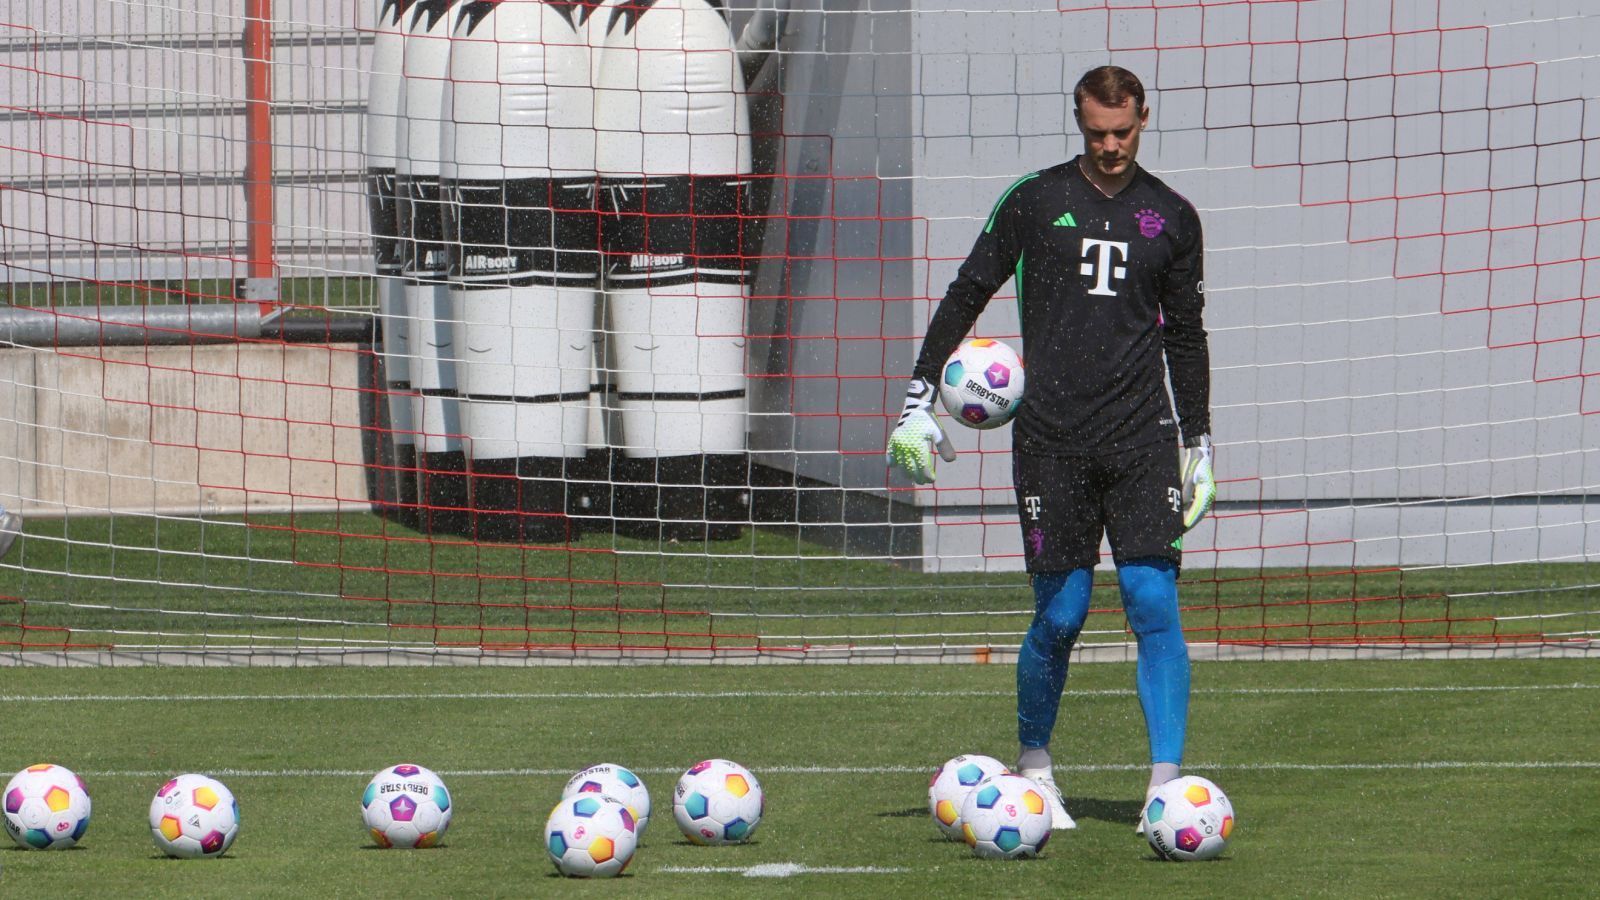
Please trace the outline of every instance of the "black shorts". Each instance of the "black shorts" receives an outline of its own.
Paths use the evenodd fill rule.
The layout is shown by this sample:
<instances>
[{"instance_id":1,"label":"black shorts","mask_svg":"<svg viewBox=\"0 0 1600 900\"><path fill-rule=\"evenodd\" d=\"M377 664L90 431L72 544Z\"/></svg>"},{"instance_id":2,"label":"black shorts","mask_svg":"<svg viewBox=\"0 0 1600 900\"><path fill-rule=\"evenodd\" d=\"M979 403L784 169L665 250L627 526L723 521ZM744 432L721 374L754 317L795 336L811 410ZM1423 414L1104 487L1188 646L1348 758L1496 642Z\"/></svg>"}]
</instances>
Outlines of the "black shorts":
<instances>
[{"instance_id":1,"label":"black shorts","mask_svg":"<svg viewBox=\"0 0 1600 900\"><path fill-rule=\"evenodd\" d=\"M1164 559L1180 565L1182 528L1180 460L1178 448L1164 443L1105 457L1047 457L1013 451L1013 467L1027 572L1063 572L1097 565L1102 534L1108 535L1114 561L1119 565L1140 559Z\"/></svg>"}]
</instances>

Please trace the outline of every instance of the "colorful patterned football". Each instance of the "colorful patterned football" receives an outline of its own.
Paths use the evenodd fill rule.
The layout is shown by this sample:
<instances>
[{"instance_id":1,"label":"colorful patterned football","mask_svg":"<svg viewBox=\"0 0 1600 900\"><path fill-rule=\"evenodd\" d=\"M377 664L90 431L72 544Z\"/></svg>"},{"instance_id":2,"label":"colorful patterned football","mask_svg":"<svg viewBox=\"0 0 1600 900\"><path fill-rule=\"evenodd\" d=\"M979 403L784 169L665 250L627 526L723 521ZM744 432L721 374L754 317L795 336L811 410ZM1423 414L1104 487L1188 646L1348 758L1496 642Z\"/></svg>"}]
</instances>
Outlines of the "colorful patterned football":
<instances>
[{"instance_id":1,"label":"colorful patterned football","mask_svg":"<svg viewBox=\"0 0 1600 900\"><path fill-rule=\"evenodd\" d=\"M1006 343L990 339L972 339L962 343L945 364L940 381L940 399L947 412L967 425L979 429L994 429L1011 420L1020 407L1024 393L1025 377L1022 361Z\"/></svg>"},{"instance_id":2,"label":"colorful patterned football","mask_svg":"<svg viewBox=\"0 0 1600 900\"><path fill-rule=\"evenodd\" d=\"M996 758L978 754L964 754L948 760L930 778L928 793L929 810L937 827L951 840L963 840L960 813L962 805L971 789L989 775L1006 773L1009 769Z\"/></svg>"},{"instance_id":3,"label":"colorful patterned football","mask_svg":"<svg viewBox=\"0 0 1600 900\"><path fill-rule=\"evenodd\" d=\"M652 808L649 792L640 777L625 767L611 763L601 763L584 769L573 776L563 789L562 798L566 799L581 793L598 793L616 798L627 806L636 822L636 830L641 836L648 824Z\"/></svg>"},{"instance_id":4,"label":"colorful patterned football","mask_svg":"<svg viewBox=\"0 0 1600 900\"><path fill-rule=\"evenodd\" d=\"M764 812L764 794L758 781L750 771L737 763L722 759L709 759L695 764L680 777L674 793L674 817L681 831L693 843L707 845L742 843L748 840L758 825Z\"/></svg>"},{"instance_id":5,"label":"colorful patterned football","mask_svg":"<svg viewBox=\"0 0 1600 900\"><path fill-rule=\"evenodd\" d=\"M1052 822L1051 814L1040 788L1030 779L1014 774L997 774L984 779L968 793L960 812L964 839L978 857L993 859L1011 859L1037 856L1049 839Z\"/></svg>"},{"instance_id":6,"label":"colorful patterned football","mask_svg":"<svg viewBox=\"0 0 1600 900\"><path fill-rule=\"evenodd\" d=\"M637 847L638 834L637 823L627 806L613 796L593 792L582 792L561 800L548 816L544 836L547 853L561 874L571 877L613 877L626 869Z\"/></svg>"},{"instance_id":7,"label":"colorful patterned football","mask_svg":"<svg viewBox=\"0 0 1600 900\"><path fill-rule=\"evenodd\" d=\"M1225 851L1237 822L1230 799L1212 782L1199 776L1183 776L1160 786L1146 805L1142 815L1146 838L1159 857L1174 861L1194 861L1213 859Z\"/></svg>"},{"instance_id":8,"label":"colorful patterned football","mask_svg":"<svg viewBox=\"0 0 1600 900\"><path fill-rule=\"evenodd\" d=\"M70 770L58 765L43 763L30 766L11 778L0 797L4 814L0 824L20 847L34 849L64 849L74 846L82 837L90 821L91 801L83 780Z\"/></svg>"},{"instance_id":9,"label":"colorful patterned football","mask_svg":"<svg viewBox=\"0 0 1600 900\"><path fill-rule=\"evenodd\" d=\"M441 840L449 826L453 813L452 799L442 780L433 771L415 764L403 763L376 773L363 794L362 803L364 821L374 840L381 848L432 848Z\"/></svg>"},{"instance_id":10,"label":"colorful patterned football","mask_svg":"<svg viewBox=\"0 0 1600 900\"><path fill-rule=\"evenodd\" d=\"M219 857L227 851L237 836L240 822L238 803L227 787L217 780L198 774L182 774L168 781L158 790L149 807L149 823L155 845L170 857L187 859Z\"/></svg>"}]
</instances>

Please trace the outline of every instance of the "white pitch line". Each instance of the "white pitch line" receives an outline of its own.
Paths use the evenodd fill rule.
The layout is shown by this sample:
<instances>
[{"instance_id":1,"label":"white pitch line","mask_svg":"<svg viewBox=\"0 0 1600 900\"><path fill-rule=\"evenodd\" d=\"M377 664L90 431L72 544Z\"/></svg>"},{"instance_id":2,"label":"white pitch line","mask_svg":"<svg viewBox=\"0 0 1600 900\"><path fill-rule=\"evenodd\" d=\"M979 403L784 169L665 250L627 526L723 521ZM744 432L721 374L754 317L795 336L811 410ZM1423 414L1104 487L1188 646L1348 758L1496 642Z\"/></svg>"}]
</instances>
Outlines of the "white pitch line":
<instances>
[{"instance_id":1,"label":"white pitch line","mask_svg":"<svg viewBox=\"0 0 1600 900\"><path fill-rule=\"evenodd\" d=\"M1363 772L1457 770L1600 770L1600 761L1580 760L1576 761L1449 761L1322 763L1269 762L1223 764L1201 763L1184 767L1194 772L1239 771L1340 771ZM889 765L870 766L827 766L759 765L750 767L759 774L810 775L928 775L934 765ZM203 773L220 778L371 777L372 771L345 769L220 769ZM467 770L435 769L442 777L528 777L569 776L574 769L536 768L507 768ZM1109 764L1058 764L1053 767L1056 771L1076 773L1147 771L1149 766L1143 763L1113 763ZM106 770L81 772L85 777L130 778L170 778L174 772L164 770ZM643 775L680 775L681 768L639 767L632 770Z\"/></svg>"},{"instance_id":2,"label":"white pitch line","mask_svg":"<svg viewBox=\"0 0 1600 900\"><path fill-rule=\"evenodd\" d=\"M883 699L1012 697L1015 691L1005 690L898 691L848 690L789 691L519 692L453 692L221 694L168 694L156 695L100 694L0 695L0 703L147 702L275 702L449 700L547 700L564 701L682 699L700 700L761 699ZM1524 685L1474 685L1346 687L1225 688L1193 690L1194 695L1227 696L1418 694L1437 693L1487 693L1537 691L1600 690L1600 682ZM1133 689L1069 690L1069 698L1135 696Z\"/></svg>"},{"instance_id":3,"label":"white pitch line","mask_svg":"<svg viewBox=\"0 0 1600 900\"><path fill-rule=\"evenodd\" d=\"M798 875L817 874L901 874L913 871L909 868L869 866L813 866L796 863L767 863L748 866L669 866L660 868L654 871L675 874L738 874L748 878L785 878Z\"/></svg>"}]
</instances>

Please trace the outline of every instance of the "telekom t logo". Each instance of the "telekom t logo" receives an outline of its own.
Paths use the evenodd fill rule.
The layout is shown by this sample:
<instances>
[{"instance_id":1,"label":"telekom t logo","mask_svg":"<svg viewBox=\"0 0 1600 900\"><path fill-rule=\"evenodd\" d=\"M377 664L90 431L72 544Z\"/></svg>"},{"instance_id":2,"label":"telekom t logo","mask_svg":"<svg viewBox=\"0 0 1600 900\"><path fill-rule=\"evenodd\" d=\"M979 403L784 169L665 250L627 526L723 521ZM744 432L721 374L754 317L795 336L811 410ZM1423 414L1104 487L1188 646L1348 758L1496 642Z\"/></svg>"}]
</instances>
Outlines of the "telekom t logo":
<instances>
[{"instance_id":1,"label":"telekom t logo","mask_svg":"<svg viewBox=\"0 0 1600 900\"><path fill-rule=\"evenodd\" d=\"M1126 277L1126 267L1116 264L1119 259L1126 260L1128 252L1128 243L1086 238L1082 242L1083 261L1080 266L1080 274L1097 278L1095 286L1087 292L1094 295L1116 296L1116 291L1112 289L1110 284L1113 279L1122 279Z\"/></svg>"}]
</instances>

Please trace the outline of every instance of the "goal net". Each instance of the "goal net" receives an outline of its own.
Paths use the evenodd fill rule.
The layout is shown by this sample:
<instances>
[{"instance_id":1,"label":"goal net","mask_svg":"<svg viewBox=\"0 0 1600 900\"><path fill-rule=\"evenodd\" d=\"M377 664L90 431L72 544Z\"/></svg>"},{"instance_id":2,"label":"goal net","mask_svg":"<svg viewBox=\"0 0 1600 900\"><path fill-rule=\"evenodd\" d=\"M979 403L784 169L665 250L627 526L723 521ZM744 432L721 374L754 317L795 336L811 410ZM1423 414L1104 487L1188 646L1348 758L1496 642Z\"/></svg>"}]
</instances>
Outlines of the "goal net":
<instances>
[{"instance_id":1,"label":"goal net","mask_svg":"<svg viewBox=\"0 0 1600 900\"><path fill-rule=\"evenodd\" d=\"M1193 201L1205 225L1219 503L1185 539L1180 598L1196 655L1592 654L1600 622L1600 229L1600 14L1584 3L999 0L981 3L855 0L479 0L20 0L0 14L0 502L25 524L0 566L0 660L118 662L1005 661L1032 617L1006 429L979 432L944 418L960 455L927 487L891 474L882 455L924 328L995 200L1015 178L1079 152L1070 88L1088 67L1116 62L1144 78L1152 113L1139 161ZM1107 553L1080 651L1089 658L1132 658ZM1012 285L987 308L974 333L1021 345Z\"/></svg>"}]
</instances>

